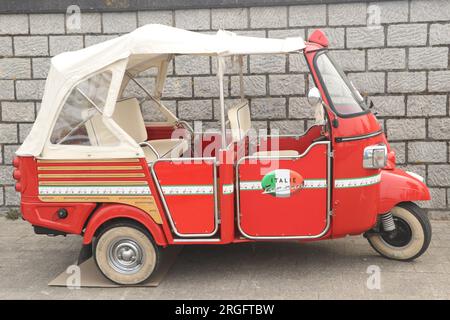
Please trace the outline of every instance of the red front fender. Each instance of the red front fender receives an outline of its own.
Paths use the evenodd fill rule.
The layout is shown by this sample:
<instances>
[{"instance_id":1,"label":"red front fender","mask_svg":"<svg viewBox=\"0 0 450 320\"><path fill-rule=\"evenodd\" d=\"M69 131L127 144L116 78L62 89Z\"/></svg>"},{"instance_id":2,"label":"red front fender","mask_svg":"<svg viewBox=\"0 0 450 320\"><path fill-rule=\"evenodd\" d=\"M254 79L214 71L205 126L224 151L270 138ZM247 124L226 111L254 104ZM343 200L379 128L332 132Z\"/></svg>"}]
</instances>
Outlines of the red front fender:
<instances>
[{"instance_id":1,"label":"red front fender","mask_svg":"<svg viewBox=\"0 0 450 320\"><path fill-rule=\"evenodd\" d=\"M156 224L148 214L137 208L121 204L103 204L94 212L87 225L84 235L83 244L90 244L97 229L106 222L114 219L121 218L133 220L143 225L150 233L157 244L161 246L167 246L167 241L160 225Z\"/></svg>"},{"instance_id":2,"label":"red front fender","mask_svg":"<svg viewBox=\"0 0 450 320\"><path fill-rule=\"evenodd\" d=\"M412 201L430 200L431 199L429 191L425 184L402 170L396 168L392 170L382 170L381 173L380 200L380 206L379 213L384 213L388 212L396 205L401 202Z\"/></svg>"}]
</instances>

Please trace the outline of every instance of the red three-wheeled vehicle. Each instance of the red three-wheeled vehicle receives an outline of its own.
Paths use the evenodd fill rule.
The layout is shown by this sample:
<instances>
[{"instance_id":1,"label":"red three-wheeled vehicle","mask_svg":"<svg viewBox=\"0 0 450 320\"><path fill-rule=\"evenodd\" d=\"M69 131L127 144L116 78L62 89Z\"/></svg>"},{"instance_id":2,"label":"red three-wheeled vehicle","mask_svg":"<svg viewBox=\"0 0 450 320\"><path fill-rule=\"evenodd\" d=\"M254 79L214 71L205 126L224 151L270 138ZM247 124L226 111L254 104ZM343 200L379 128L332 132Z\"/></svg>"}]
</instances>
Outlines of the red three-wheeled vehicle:
<instances>
[{"instance_id":1,"label":"red three-wheeled vehicle","mask_svg":"<svg viewBox=\"0 0 450 320\"><path fill-rule=\"evenodd\" d=\"M430 199L429 191L419 175L396 168L394 151L390 147L380 125L363 98L327 53L328 39L319 29L305 41L300 38L272 39L246 37L223 31L214 35L197 33L159 25L147 25L125 35L78 51L61 54L53 58L40 111L31 131L14 159L16 190L21 193L21 208L24 219L34 226L36 233L52 235L78 234L83 237L84 253L91 250L98 267L105 276L118 284L136 284L145 281L158 267L160 248L173 245L227 244L254 241L310 241L364 234L373 248L383 256L398 260L410 260L422 255L431 241L431 227L426 215L414 202ZM307 132L289 135L256 133L252 125L252 104L244 97L248 82L245 70L247 56L255 55L285 54L303 56L310 71L307 99L316 117ZM177 117L161 98L165 83L169 92L188 91L181 101L208 88L217 89L217 95L212 95L220 129L201 132ZM196 59L178 59L185 56L208 57L216 74L185 88L178 79L165 78L175 59L180 63L195 63ZM159 116L144 120L141 109L144 105ZM226 71L230 64L240 70L233 73Z\"/></svg>"}]
</instances>

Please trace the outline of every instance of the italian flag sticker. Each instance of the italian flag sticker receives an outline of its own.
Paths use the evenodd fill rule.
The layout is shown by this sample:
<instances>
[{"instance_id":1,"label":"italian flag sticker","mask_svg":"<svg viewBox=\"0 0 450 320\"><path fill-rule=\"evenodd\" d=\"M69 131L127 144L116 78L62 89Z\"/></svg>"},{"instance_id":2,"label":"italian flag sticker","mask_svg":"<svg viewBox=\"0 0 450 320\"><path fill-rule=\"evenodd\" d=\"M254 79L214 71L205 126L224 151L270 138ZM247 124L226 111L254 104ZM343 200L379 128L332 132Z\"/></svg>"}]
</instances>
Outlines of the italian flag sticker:
<instances>
[{"instance_id":1,"label":"italian flag sticker","mask_svg":"<svg viewBox=\"0 0 450 320\"><path fill-rule=\"evenodd\" d=\"M298 173L294 171L287 169L277 169L266 174L263 178L261 182L264 194L269 194L278 197L290 197L291 194L298 191L302 188L304 181L303 177Z\"/></svg>"}]
</instances>

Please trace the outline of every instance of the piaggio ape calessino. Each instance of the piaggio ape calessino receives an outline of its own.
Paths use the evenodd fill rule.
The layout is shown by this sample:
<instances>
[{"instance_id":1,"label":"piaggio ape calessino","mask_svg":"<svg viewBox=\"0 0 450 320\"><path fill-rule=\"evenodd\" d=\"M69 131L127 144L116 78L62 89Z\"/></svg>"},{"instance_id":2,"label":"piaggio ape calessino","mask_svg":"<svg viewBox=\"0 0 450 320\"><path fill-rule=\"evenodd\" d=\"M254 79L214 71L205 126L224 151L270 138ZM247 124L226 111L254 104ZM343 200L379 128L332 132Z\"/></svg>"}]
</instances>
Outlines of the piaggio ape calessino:
<instances>
[{"instance_id":1,"label":"piaggio ape calessino","mask_svg":"<svg viewBox=\"0 0 450 320\"><path fill-rule=\"evenodd\" d=\"M426 215L413 201L430 200L430 195L422 176L396 168L395 157L375 116L366 106L366 102L327 53L328 40L322 31L316 30L306 42L300 38L272 39L240 36L223 30L213 34L202 34L159 25L147 25L120 37L78 51L59 54L52 59L41 107L34 126L14 158L16 190L21 193L21 209L24 219L33 225L36 233L52 235L78 234L83 237L84 253L91 251L100 270L107 277L118 284L135 284L143 282L156 270L159 260L160 248L173 245L226 244L253 241L310 241L364 234L373 248L384 257L399 260L411 260L423 254L431 240L431 227ZM304 56L311 78L307 98L315 114L315 122L305 133L293 135L253 135L250 106L244 95L246 81L243 70L247 56L252 55L293 54ZM168 68L173 68L172 60L185 55L209 57L213 63L210 69L218 74L213 86L217 85L217 109L220 131L197 133L187 121L180 120L161 100ZM165 116L163 121L144 121L141 109L142 98L152 99L152 110ZM139 75L154 76L154 90L136 79ZM231 76L233 77L232 104L224 106ZM232 75L225 70L231 60L241 70ZM125 93L130 86L143 95L128 98ZM178 84L175 78L168 90L174 90Z\"/></svg>"}]
</instances>

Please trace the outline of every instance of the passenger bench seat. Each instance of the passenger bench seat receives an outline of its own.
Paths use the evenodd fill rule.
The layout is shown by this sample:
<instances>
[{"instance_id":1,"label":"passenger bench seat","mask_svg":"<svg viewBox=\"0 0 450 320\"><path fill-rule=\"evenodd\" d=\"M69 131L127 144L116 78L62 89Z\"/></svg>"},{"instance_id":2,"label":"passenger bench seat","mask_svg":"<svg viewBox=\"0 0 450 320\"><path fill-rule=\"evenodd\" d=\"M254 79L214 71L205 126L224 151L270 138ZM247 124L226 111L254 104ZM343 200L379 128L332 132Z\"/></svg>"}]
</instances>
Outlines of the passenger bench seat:
<instances>
[{"instance_id":1,"label":"passenger bench seat","mask_svg":"<svg viewBox=\"0 0 450 320\"><path fill-rule=\"evenodd\" d=\"M140 144L143 149L147 162L153 162L159 158L168 157L180 157L184 152L188 150L189 146L187 141L183 139L167 139L147 140L148 138L143 117L138 100L135 98L128 99L117 102L113 116L113 118L117 124L133 138L136 142ZM154 151L158 152L156 155Z\"/></svg>"}]
</instances>

